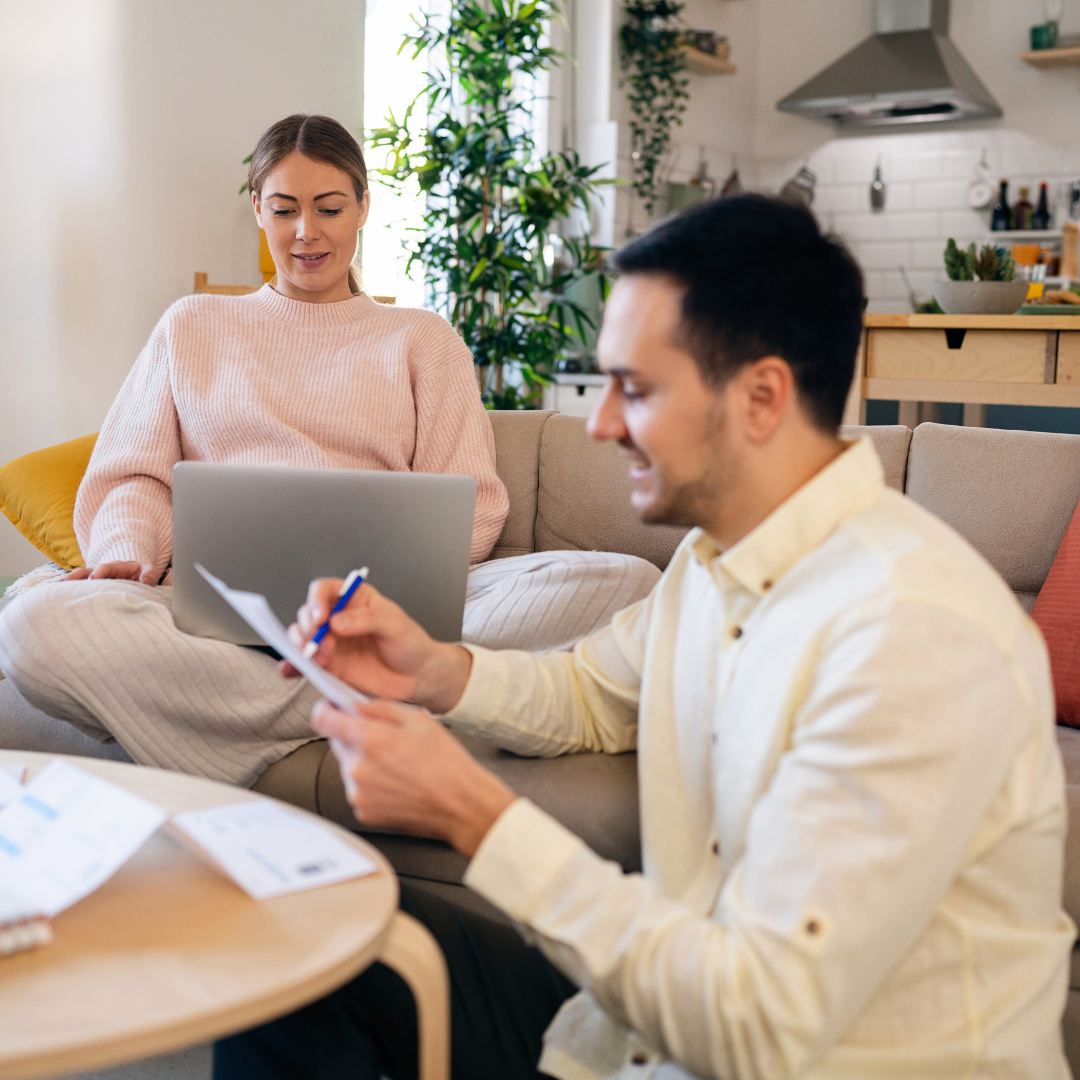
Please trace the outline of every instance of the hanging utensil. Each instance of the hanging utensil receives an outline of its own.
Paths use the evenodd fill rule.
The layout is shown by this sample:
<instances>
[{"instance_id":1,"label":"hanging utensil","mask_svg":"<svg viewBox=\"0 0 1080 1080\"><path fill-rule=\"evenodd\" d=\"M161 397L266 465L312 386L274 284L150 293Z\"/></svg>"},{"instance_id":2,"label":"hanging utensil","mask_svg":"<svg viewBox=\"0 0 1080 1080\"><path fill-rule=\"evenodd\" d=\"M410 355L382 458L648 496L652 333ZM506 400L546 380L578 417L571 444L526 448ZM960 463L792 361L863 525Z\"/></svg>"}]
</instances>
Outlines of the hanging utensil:
<instances>
[{"instance_id":1,"label":"hanging utensil","mask_svg":"<svg viewBox=\"0 0 1080 1080\"><path fill-rule=\"evenodd\" d=\"M885 208L886 194L886 186L883 181L881 160L880 156L875 167L874 178L870 187L870 204L873 212L880 212Z\"/></svg>"},{"instance_id":2,"label":"hanging utensil","mask_svg":"<svg viewBox=\"0 0 1080 1080\"><path fill-rule=\"evenodd\" d=\"M996 192L994 186L987 181L985 175L989 168L985 146L982 150L980 161L974 166L973 171L974 178L969 185L966 194L966 202L969 208L979 210L989 208L994 201Z\"/></svg>"},{"instance_id":3,"label":"hanging utensil","mask_svg":"<svg viewBox=\"0 0 1080 1080\"><path fill-rule=\"evenodd\" d=\"M736 196L742 194L743 188L740 177L737 164L737 159L734 154L732 157L732 170L722 187L720 193L720 198L726 198Z\"/></svg>"},{"instance_id":4,"label":"hanging utensil","mask_svg":"<svg viewBox=\"0 0 1080 1080\"><path fill-rule=\"evenodd\" d=\"M807 166L803 165L794 176L780 190L779 197L784 200L801 205L809 209L813 201L817 177Z\"/></svg>"}]
</instances>

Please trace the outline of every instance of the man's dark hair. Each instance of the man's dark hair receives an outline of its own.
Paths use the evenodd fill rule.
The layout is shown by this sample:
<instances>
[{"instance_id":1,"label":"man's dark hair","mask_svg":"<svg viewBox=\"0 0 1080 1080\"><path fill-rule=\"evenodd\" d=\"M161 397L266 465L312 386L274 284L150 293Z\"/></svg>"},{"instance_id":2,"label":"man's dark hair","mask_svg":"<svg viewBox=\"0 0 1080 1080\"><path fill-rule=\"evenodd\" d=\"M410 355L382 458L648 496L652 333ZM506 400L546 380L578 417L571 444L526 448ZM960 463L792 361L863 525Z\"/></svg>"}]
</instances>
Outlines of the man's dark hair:
<instances>
[{"instance_id":1,"label":"man's dark hair","mask_svg":"<svg viewBox=\"0 0 1080 1080\"><path fill-rule=\"evenodd\" d=\"M614 255L613 266L619 274L648 273L665 274L685 286L678 343L696 359L703 379L720 388L745 365L767 355L777 355L791 366L801 404L812 422L821 429L836 432L852 382L861 333L864 304L862 274L852 255L835 237L823 235L811 213L801 207L761 195L744 195L697 205L665 221L629 242Z\"/></svg>"}]
</instances>

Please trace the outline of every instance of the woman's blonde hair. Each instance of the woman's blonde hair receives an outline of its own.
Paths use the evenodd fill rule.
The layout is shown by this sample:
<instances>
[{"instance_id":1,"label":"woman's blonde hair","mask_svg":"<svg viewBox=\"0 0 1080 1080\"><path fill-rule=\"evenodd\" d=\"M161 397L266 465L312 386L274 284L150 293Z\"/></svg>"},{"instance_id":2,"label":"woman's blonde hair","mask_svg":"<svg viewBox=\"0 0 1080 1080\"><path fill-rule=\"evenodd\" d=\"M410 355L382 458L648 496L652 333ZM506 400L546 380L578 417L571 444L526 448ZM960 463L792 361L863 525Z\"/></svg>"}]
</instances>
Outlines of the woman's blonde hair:
<instances>
[{"instance_id":1,"label":"woman's blonde hair","mask_svg":"<svg viewBox=\"0 0 1080 1080\"><path fill-rule=\"evenodd\" d=\"M325 115L294 114L275 123L261 136L250 161L248 173L248 189L259 197L266 178L288 155L294 152L341 169L350 177L358 203L362 200L367 189L367 169L361 148L354 137L337 121ZM349 285L353 294L361 292L360 272L354 264L349 267Z\"/></svg>"}]
</instances>

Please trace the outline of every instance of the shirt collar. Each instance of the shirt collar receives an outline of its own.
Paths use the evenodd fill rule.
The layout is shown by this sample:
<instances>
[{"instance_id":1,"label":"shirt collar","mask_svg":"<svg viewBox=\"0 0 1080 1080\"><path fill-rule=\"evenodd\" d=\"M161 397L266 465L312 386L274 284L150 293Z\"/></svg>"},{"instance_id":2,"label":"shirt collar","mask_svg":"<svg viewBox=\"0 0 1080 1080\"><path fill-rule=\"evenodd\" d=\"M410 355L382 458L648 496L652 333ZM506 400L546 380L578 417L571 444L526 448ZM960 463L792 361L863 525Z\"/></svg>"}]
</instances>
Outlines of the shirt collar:
<instances>
[{"instance_id":1,"label":"shirt collar","mask_svg":"<svg viewBox=\"0 0 1080 1080\"><path fill-rule=\"evenodd\" d=\"M844 444L847 449L793 494L743 539L722 554L714 539L702 531L691 548L698 560L707 567L715 560L739 584L756 595L761 596L800 559L820 544L855 512L878 501L884 486L883 470L873 444L865 437L856 442Z\"/></svg>"}]
</instances>

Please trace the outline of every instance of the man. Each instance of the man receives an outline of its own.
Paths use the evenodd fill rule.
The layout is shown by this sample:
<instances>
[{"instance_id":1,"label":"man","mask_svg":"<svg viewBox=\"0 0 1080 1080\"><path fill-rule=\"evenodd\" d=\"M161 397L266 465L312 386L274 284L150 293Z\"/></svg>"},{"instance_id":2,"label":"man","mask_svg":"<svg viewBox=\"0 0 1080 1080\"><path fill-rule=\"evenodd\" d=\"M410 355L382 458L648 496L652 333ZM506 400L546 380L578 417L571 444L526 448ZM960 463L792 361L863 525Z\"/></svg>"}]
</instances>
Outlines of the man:
<instances>
[{"instance_id":1,"label":"man","mask_svg":"<svg viewBox=\"0 0 1080 1080\"><path fill-rule=\"evenodd\" d=\"M618 441L631 469L633 507L643 520L694 526L652 593L567 653L532 655L434 643L393 604L365 586L319 651L322 664L370 694L414 703L520 754L638 750L644 874L626 875L484 769L423 709L380 701L350 717L321 704L314 727L336 740L352 803L361 821L443 838L471 859L464 881L514 919L537 950L516 943L497 926L411 892L403 900L432 927L447 954L453 983L454 1077L707 1077L1067 1077L1059 1030L1074 928L1061 908L1064 800L1045 650L1037 632L996 573L945 525L885 486L871 443L843 444L837 433L860 339L861 277L851 257L801 210L756 196L709 203L665 223L622 249L597 354L609 384L590 422L593 437ZM319 1004L218 1047L218 1076L409 1075L415 1061L408 1000L377 967ZM329 610L336 585L316 582L295 632L309 638Z\"/></svg>"}]
</instances>

